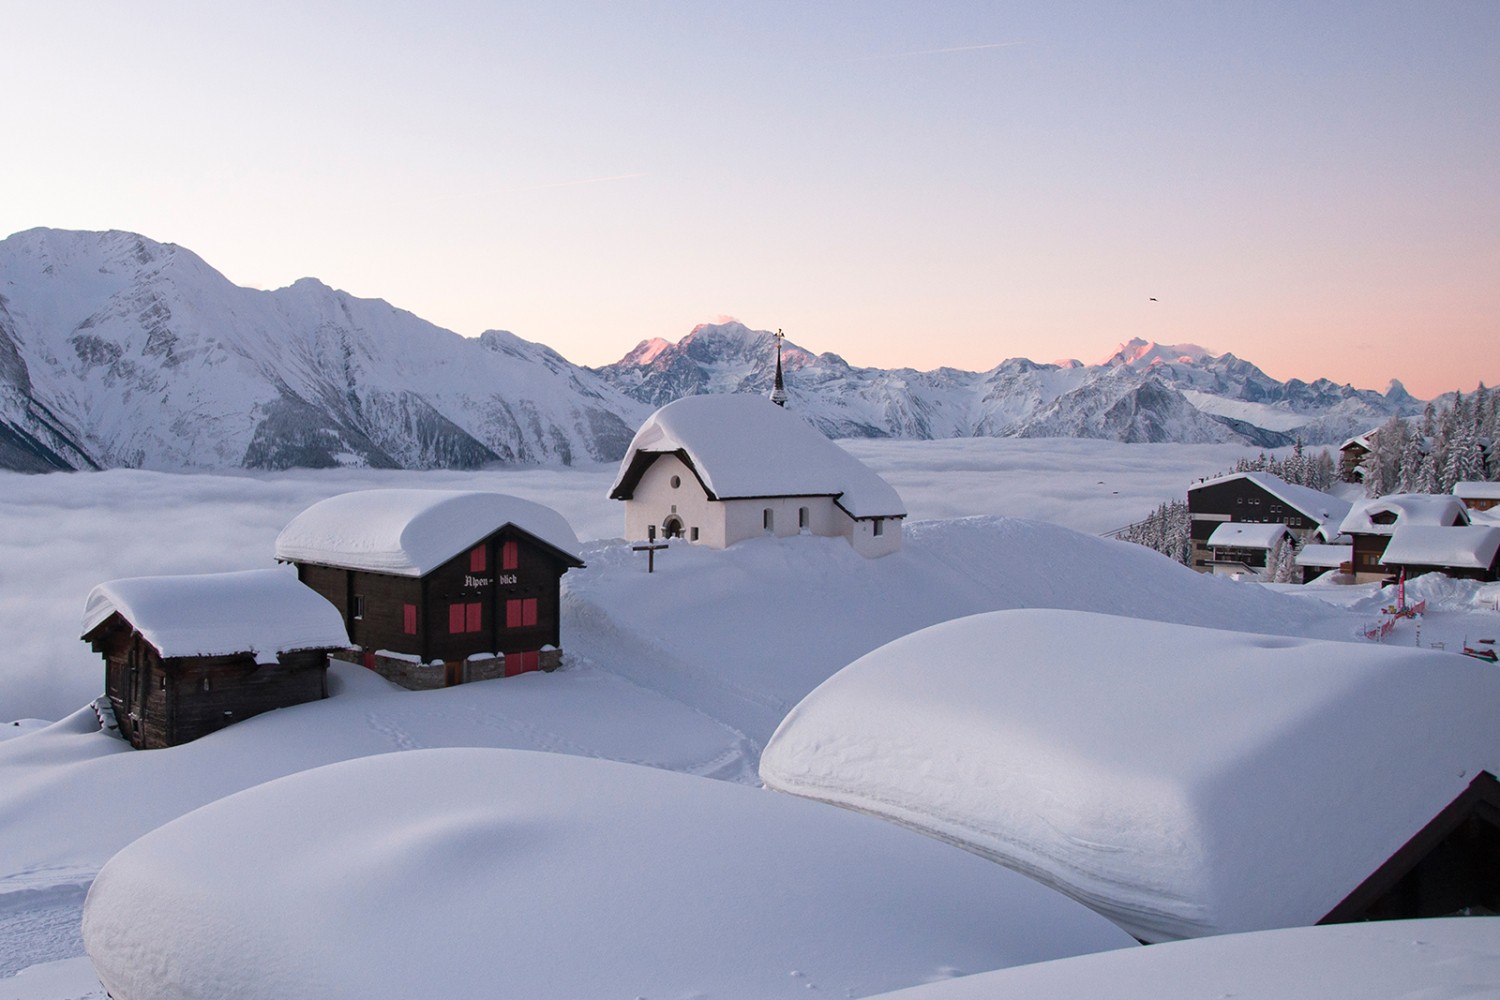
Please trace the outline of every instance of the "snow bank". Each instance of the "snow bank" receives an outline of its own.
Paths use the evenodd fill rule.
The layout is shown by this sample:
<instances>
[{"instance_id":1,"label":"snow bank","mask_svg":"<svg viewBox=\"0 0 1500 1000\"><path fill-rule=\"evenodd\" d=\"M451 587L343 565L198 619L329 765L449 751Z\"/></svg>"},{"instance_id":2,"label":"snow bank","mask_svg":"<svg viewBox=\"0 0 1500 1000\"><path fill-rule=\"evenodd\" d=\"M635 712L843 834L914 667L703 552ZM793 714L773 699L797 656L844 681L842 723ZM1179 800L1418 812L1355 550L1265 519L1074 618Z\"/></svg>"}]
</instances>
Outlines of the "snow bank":
<instances>
[{"instance_id":1,"label":"snow bank","mask_svg":"<svg viewBox=\"0 0 1500 1000\"><path fill-rule=\"evenodd\" d=\"M504 494L472 491L393 489L346 493L317 502L291 521L276 539L275 556L279 560L307 562L406 576L423 576L486 537L511 524L581 563L578 538L561 514L543 505Z\"/></svg>"},{"instance_id":2,"label":"snow bank","mask_svg":"<svg viewBox=\"0 0 1500 1000\"><path fill-rule=\"evenodd\" d=\"M1086 903L1144 940L1160 940L1312 923L1321 918L1462 791L1482 768L1500 774L1494 731L1500 720L1500 676L1493 667L1451 654L1231 633L1076 612L1030 610L984 614L939 625L888 644L839 672L791 711L764 750L759 771L767 786L888 817L1035 876Z\"/></svg>"},{"instance_id":3,"label":"snow bank","mask_svg":"<svg viewBox=\"0 0 1500 1000\"><path fill-rule=\"evenodd\" d=\"M930 980L956 970L976 971L1132 945L1103 919L1034 882L948 847L870 819L754 789L627 765L548 754L467 749L383 755L312 770L220 800L151 833L122 850L98 875L83 911L84 942L101 979L118 1000L506 996L545 998L700 996L755 997L859 996Z\"/></svg>"},{"instance_id":4,"label":"snow bank","mask_svg":"<svg viewBox=\"0 0 1500 1000\"><path fill-rule=\"evenodd\" d=\"M994 1000L1001 997L1054 1000L1107 997L1111 1000L1198 1000L1233 997L1251 1000L1328 1000L1339 997L1367 1000L1416 1000L1420 998L1493 996L1500 981L1500 917L1395 921L1278 930L1222 936L1048 962L941 982L884 995L880 1000Z\"/></svg>"},{"instance_id":5,"label":"snow bank","mask_svg":"<svg viewBox=\"0 0 1500 1000\"><path fill-rule=\"evenodd\" d=\"M633 471L639 476L639 456L685 452L693 468L714 498L797 496L832 496L854 518L905 516L907 511L896 491L877 474L795 414L755 394L690 396L671 402L651 415L635 434L609 495L617 499L628 499L635 484L628 480Z\"/></svg>"},{"instance_id":6,"label":"snow bank","mask_svg":"<svg viewBox=\"0 0 1500 1000\"><path fill-rule=\"evenodd\" d=\"M131 578L99 584L86 599L82 627L85 636L117 612L165 657L213 656L252 652L259 662L275 663L277 654L299 650L350 646L341 614L331 603L299 582L294 568L283 567L230 573Z\"/></svg>"}]
</instances>

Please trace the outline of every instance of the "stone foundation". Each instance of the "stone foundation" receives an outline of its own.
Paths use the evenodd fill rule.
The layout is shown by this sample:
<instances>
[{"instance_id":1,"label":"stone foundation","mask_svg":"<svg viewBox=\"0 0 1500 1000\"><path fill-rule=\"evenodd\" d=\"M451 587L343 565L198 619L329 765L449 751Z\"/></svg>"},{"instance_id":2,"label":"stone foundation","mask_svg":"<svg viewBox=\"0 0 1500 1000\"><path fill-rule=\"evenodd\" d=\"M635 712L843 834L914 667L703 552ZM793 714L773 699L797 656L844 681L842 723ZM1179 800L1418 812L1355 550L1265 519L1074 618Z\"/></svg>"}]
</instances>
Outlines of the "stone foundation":
<instances>
[{"instance_id":1,"label":"stone foundation","mask_svg":"<svg viewBox=\"0 0 1500 1000\"><path fill-rule=\"evenodd\" d=\"M480 659L428 664L378 653L366 654L356 650L336 650L330 655L340 660L368 667L387 679L409 690L433 690L463 683L506 677L504 655ZM545 649L538 652L538 668L544 672L553 672L563 664L563 654L561 649Z\"/></svg>"}]
</instances>

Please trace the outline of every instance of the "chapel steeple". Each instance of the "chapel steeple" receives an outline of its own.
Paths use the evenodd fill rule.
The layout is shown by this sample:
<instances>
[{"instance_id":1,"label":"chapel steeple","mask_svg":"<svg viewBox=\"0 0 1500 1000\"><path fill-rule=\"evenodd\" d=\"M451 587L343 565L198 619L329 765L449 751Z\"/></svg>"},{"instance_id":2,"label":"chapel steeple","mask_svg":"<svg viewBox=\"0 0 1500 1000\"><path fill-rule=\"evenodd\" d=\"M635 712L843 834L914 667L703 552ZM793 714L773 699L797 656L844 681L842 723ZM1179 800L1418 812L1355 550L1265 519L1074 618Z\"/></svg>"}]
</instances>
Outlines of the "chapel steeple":
<instances>
[{"instance_id":1,"label":"chapel steeple","mask_svg":"<svg viewBox=\"0 0 1500 1000\"><path fill-rule=\"evenodd\" d=\"M787 397L784 385L781 356L781 346L785 335L779 327L774 335L776 339L777 349L776 369L773 389L769 396L770 400L777 405L785 408Z\"/></svg>"}]
</instances>

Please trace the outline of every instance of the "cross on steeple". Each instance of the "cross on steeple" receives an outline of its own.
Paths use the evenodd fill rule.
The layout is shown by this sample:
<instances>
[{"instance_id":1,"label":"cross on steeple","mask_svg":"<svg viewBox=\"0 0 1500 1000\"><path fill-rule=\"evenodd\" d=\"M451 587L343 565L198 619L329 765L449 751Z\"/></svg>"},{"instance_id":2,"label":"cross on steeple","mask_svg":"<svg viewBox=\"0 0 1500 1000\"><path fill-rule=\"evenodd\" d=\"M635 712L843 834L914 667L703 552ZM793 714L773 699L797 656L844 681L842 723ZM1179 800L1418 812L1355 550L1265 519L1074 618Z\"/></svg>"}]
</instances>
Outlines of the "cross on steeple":
<instances>
[{"instance_id":1,"label":"cross on steeple","mask_svg":"<svg viewBox=\"0 0 1500 1000\"><path fill-rule=\"evenodd\" d=\"M784 407L788 398L784 386L781 356L781 346L785 335L779 327L774 335L776 339L777 353L774 387L769 397L772 402L779 406Z\"/></svg>"}]
</instances>

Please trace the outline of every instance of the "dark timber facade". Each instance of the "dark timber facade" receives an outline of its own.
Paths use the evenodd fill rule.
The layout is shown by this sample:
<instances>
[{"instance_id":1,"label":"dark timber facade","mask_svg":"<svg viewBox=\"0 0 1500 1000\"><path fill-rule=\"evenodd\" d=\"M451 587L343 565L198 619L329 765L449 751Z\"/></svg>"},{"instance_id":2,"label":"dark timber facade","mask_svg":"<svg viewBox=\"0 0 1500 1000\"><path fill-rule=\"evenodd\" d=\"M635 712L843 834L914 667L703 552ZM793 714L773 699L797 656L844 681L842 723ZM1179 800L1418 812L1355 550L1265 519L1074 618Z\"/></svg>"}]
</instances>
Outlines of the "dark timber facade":
<instances>
[{"instance_id":1,"label":"dark timber facade","mask_svg":"<svg viewBox=\"0 0 1500 1000\"><path fill-rule=\"evenodd\" d=\"M446 666L442 681L434 687L474 679L463 666L471 656L504 653L504 674L508 676L542 668L544 647L560 648L560 578L569 568L582 567L582 561L509 524L475 543L424 576L404 576L295 560L299 580L331 602L344 618L351 642L362 650L364 664L376 668L376 651L387 651L419 659L425 665L441 660ZM405 684L408 678L381 671Z\"/></svg>"},{"instance_id":2,"label":"dark timber facade","mask_svg":"<svg viewBox=\"0 0 1500 1000\"><path fill-rule=\"evenodd\" d=\"M1230 477L1193 487L1188 493L1193 568L1201 572L1212 572L1215 558L1207 543L1209 537L1220 524L1227 522L1252 523L1281 523L1289 527L1298 545L1304 542L1321 526L1318 520L1267 490L1248 477ZM1261 551L1259 565L1264 566L1265 553Z\"/></svg>"},{"instance_id":3,"label":"dark timber facade","mask_svg":"<svg viewBox=\"0 0 1500 1000\"><path fill-rule=\"evenodd\" d=\"M120 613L114 613L82 637L106 660L106 689L122 734L138 749L161 748L185 743L260 713L327 697L328 648L282 653L275 664L258 664L251 652L214 656L163 657Z\"/></svg>"}]
</instances>

